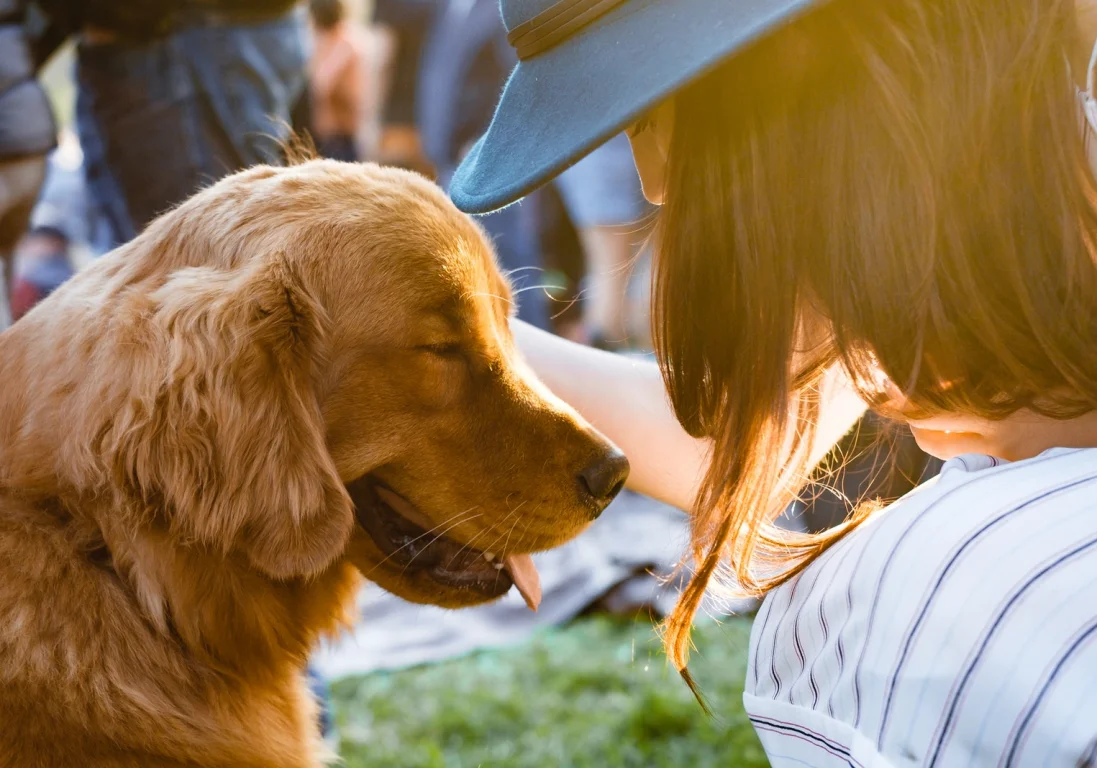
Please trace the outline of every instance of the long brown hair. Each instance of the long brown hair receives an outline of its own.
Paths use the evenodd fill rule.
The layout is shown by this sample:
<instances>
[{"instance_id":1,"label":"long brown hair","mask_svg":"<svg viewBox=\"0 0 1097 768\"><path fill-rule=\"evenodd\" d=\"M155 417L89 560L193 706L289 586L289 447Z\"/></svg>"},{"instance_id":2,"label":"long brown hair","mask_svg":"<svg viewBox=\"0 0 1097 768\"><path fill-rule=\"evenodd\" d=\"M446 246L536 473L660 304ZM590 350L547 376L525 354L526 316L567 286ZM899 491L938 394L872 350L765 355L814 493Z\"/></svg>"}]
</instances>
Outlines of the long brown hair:
<instances>
[{"instance_id":1,"label":"long brown hair","mask_svg":"<svg viewBox=\"0 0 1097 768\"><path fill-rule=\"evenodd\" d=\"M654 337L663 373L678 418L690 434L712 440L712 459L692 516L693 578L666 624L668 652L686 678L690 623L713 576L726 575L736 592L759 595L791 578L868 515L863 506L841 527L818 534L797 534L773 525L806 478L806 453L819 409L818 382L826 368L837 361L870 404L881 405L880 373L903 392L910 403L906 416L951 412L999 419L1025 407L1061 419L1097 409L1097 192L1085 166L1066 55L1074 40L1074 3L1068 0L834 0L689 86L675 97L675 122L656 246Z\"/></svg>"}]
</instances>

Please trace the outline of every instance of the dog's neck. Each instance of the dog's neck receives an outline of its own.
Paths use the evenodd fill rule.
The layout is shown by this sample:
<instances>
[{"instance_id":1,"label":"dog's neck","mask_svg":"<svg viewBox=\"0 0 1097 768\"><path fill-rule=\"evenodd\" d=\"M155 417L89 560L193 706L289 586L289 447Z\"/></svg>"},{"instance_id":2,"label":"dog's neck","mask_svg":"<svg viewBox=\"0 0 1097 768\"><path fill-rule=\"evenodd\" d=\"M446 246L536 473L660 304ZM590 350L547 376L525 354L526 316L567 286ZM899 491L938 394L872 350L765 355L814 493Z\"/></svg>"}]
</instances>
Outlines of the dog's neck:
<instances>
[{"instance_id":1,"label":"dog's neck","mask_svg":"<svg viewBox=\"0 0 1097 768\"><path fill-rule=\"evenodd\" d=\"M55 530L79 568L119 587L136 614L165 647L175 647L185 660L185 666L245 678L261 678L288 664L298 668L320 638L351 623L360 574L347 560L341 560L313 579L277 581L255 571L243 556L208 551L198 546L185 546L157 527L156 520L166 518L103 490L87 493L55 485L47 490L45 476L28 478L27 485L13 484L9 473L0 495L20 499L20 515L32 515L42 528ZM0 503L0 511L11 513L6 504Z\"/></svg>"},{"instance_id":2,"label":"dog's neck","mask_svg":"<svg viewBox=\"0 0 1097 768\"><path fill-rule=\"evenodd\" d=\"M87 557L101 557L102 550L110 551L109 568L127 587L137 608L161 636L173 639L199 665L244 677L263 676L287 663L298 667L321 637L349 624L360 575L348 562L340 561L314 579L278 582L256 572L243 558L180 545L165 533L147 525L128 529L118 525L110 531L108 521L127 519L115 508L101 520L104 549L87 553Z\"/></svg>"}]
</instances>

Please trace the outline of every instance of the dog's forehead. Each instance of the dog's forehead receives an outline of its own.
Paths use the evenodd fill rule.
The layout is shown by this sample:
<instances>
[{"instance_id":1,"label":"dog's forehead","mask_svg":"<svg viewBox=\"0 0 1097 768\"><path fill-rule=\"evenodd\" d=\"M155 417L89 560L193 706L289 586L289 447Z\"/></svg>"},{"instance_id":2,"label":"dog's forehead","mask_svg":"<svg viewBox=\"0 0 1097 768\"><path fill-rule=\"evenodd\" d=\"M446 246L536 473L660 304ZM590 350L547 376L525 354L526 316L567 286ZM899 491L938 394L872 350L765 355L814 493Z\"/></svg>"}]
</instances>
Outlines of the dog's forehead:
<instances>
[{"instance_id":1,"label":"dog's forehead","mask_svg":"<svg viewBox=\"0 0 1097 768\"><path fill-rule=\"evenodd\" d=\"M446 313L467 323L476 323L485 319L485 314L496 320L505 317L512 301L509 283L499 270L494 252L483 237L465 237L459 238L438 253L433 266L438 272L440 293L436 300L446 308Z\"/></svg>"},{"instance_id":2,"label":"dog's forehead","mask_svg":"<svg viewBox=\"0 0 1097 768\"><path fill-rule=\"evenodd\" d=\"M509 283L500 270L496 254L489 236L477 222L456 210L447 201L424 219L411 219L406 224L410 231L419 230L405 241L410 249L396 256L401 262L400 269L423 291L431 295L433 303L445 303L455 312L473 312L498 304L509 305L511 298Z\"/></svg>"},{"instance_id":3,"label":"dog's forehead","mask_svg":"<svg viewBox=\"0 0 1097 768\"><path fill-rule=\"evenodd\" d=\"M474 326L490 317L505 319L511 305L510 284L500 272L490 237L476 221L457 210L437 186L416 175L394 169L314 161L297 167L244 172L237 177L236 189L222 185L229 214L267 222L265 232L284 231L305 260L311 262L318 278L331 294L356 305L365 296L382 297L391 321L401 326L414 315L446 309L446 314ZM236 195L241 190L248 203Z\"/></svg>"},{"instance_id":4,"label":"dog's forehead","mask_svg":"<svg viewBox=\"0 0 1097 768\"><path fill-rule=\"evenodd\" d=\"M352 237L343 240L346 256L330 251L322 262L330 271L326 278L348 311L362 314L362 328L387 329L392 338L427 333L427 328L436 328L439 334L456 333L480 337L486 342L506 320L511 306L510 286L496 264L494 251L478 226L455 211L450 217L400 221L401 236L394 240L379 236L375 223L361 223Z\"/></svg>"}]
</instances>

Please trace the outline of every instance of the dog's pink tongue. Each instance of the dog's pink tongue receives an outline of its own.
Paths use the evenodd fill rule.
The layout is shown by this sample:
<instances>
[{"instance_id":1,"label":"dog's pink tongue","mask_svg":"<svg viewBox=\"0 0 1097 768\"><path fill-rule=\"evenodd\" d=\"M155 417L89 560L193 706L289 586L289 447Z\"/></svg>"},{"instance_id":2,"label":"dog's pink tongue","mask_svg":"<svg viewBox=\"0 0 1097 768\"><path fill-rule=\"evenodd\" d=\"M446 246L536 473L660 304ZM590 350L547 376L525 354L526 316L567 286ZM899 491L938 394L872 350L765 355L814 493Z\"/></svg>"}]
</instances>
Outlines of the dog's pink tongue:
<instances>
[{"instance_id":1,"label":"dog's pink tongue","mask_svg":"<svg viewBox=\"0 0 1097 768\"><path fill-rule=\"evenodd\" d=\"M527 605L533 611L537 611L542 595L539 574L529 554L510 554L504 560L504 566L508 572Z\"/></svg>"}]
</instances>

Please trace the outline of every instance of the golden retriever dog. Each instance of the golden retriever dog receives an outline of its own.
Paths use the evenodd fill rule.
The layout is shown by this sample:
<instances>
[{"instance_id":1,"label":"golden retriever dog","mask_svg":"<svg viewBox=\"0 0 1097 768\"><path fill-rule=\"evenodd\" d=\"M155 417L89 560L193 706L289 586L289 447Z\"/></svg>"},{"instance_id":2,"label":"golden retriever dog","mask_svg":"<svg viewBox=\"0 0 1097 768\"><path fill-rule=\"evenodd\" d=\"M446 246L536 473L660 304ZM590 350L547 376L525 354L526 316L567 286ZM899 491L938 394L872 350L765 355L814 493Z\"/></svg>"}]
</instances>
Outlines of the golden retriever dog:
<instances>
[{"instance_id":1,"label":"golden retriever dog","mask_svg":"<svg viewBox=\"0 0 1097 768\"><path fill-rule=\"evenodd\" d=\"M618 492L628 471L624 456L535 380L516 352L508 326L512 298L481 230L428 182L408 172L316 160L286 169L258 167L226 178L155 221L141 236L93 264L0 337L0 767L299 768L328 760L317 734L314 706L303 680L303 664L318 638L346 626L362 576L409 600L459 607L496 599L516 584L532 607L540 597L529 553L559 545L580 533Z\"/></svg>"}]
</instances>

